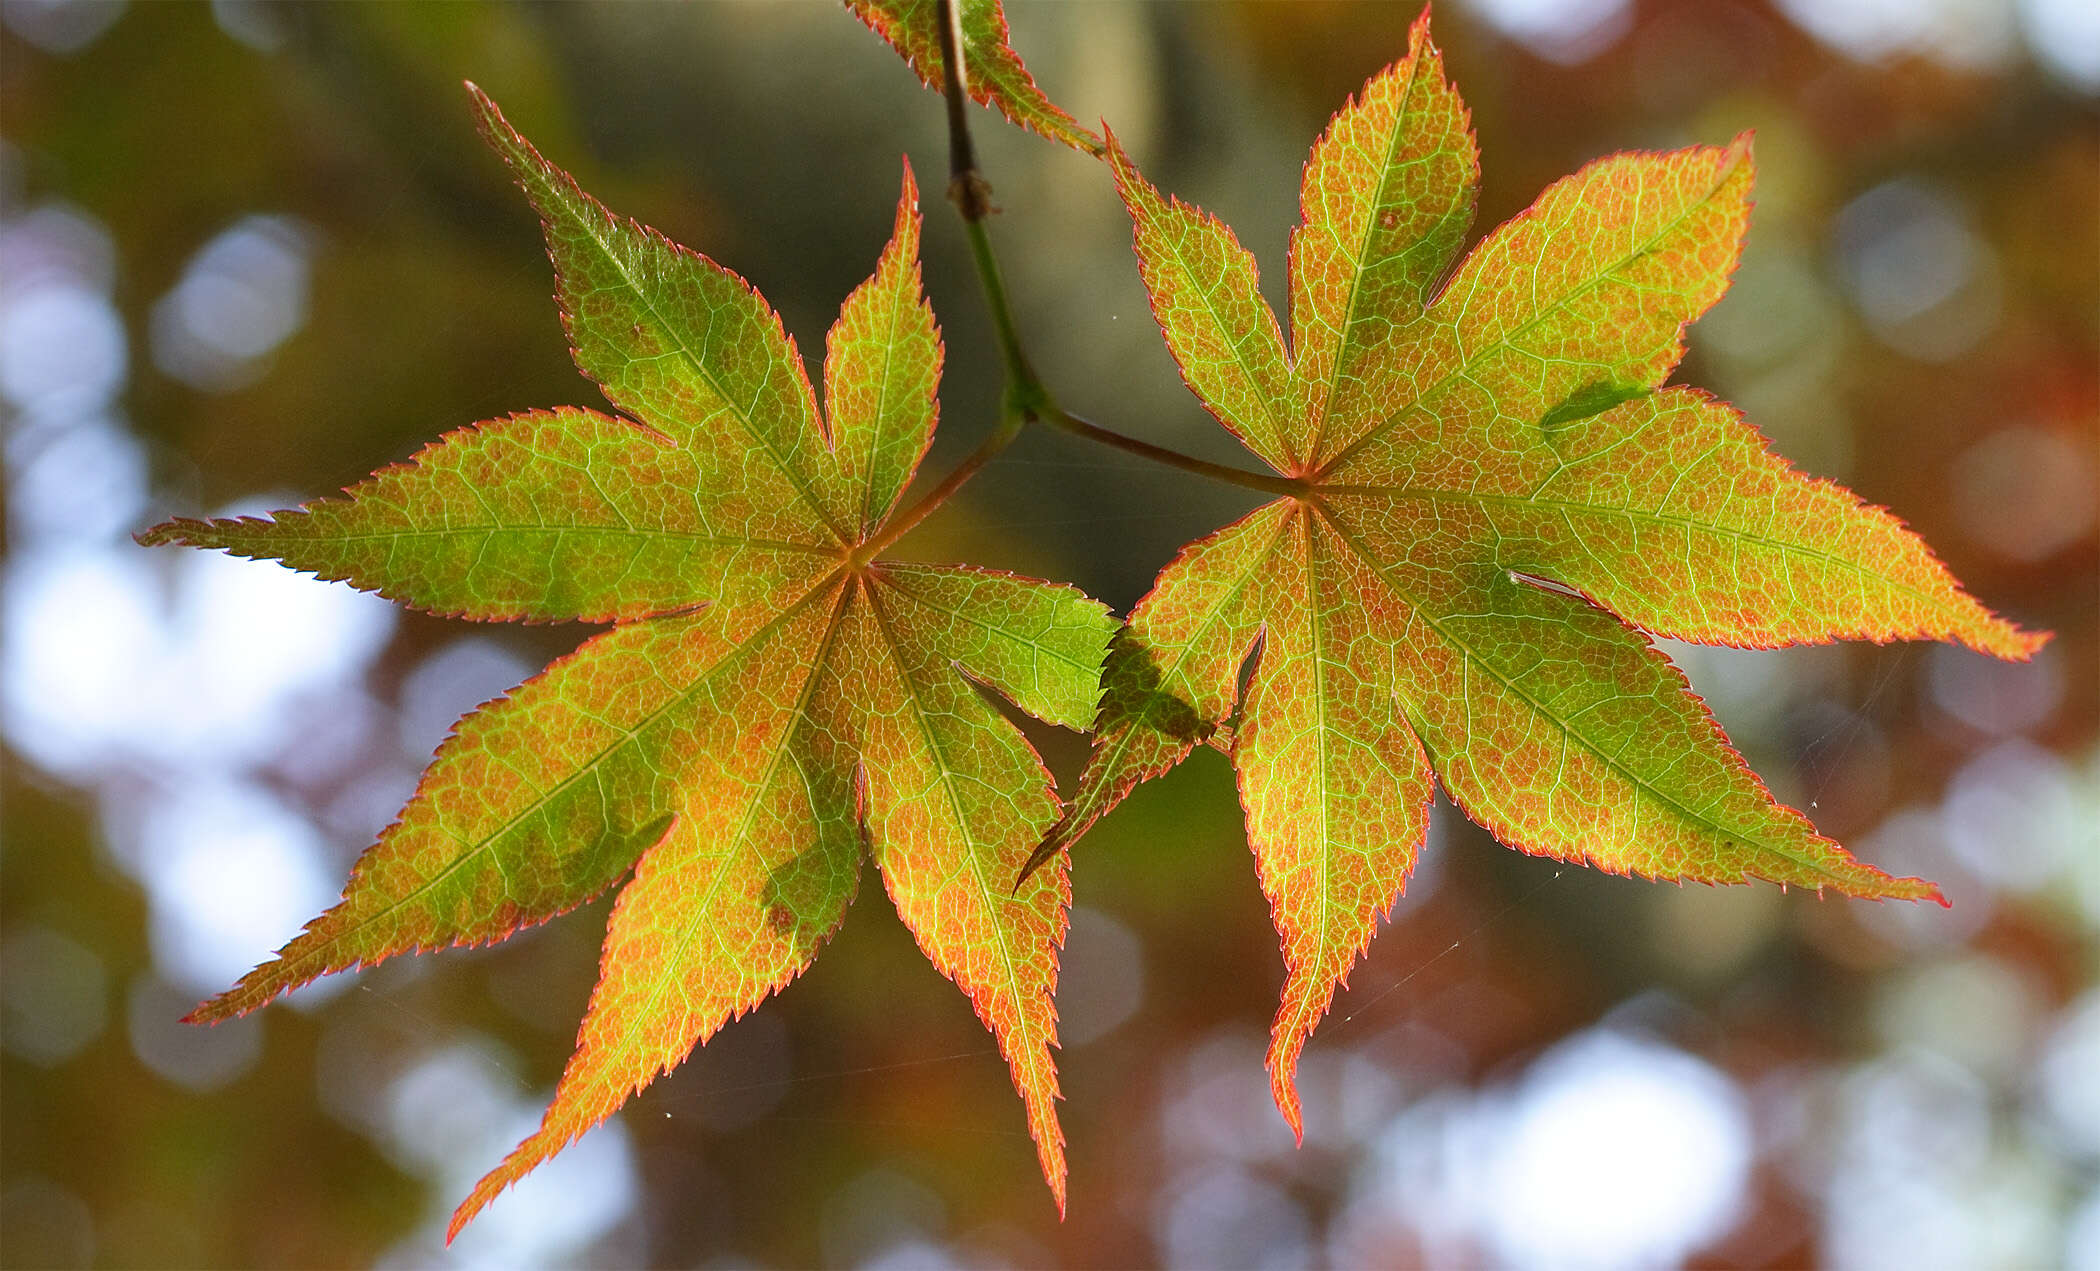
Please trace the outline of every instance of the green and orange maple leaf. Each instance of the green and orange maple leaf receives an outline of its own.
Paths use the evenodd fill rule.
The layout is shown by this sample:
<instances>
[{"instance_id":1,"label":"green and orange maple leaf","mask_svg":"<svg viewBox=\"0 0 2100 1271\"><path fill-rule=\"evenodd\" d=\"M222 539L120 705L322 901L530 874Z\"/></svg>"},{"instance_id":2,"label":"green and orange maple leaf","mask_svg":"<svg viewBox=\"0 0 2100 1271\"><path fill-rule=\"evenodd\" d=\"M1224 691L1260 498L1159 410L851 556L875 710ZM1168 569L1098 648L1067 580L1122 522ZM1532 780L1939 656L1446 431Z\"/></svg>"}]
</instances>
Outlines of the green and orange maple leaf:
<instances>
[{"instance_id":1,"label":"green and orange maple leaf","mask_svg":"<svg viewBox=\"0 0 2100 1271\"><path fill-rule=\"evenodd\" d=\"M1297 1056L1408 877L1425 836L1433 784L1509 845L1618 872L1719 883L1755 878L1864 896L1939 899L1933 886L1865 866L1769 796L1650 637L1763 647L1838 639L1944 638L2016 659L2042 642L1982 609L1892 516L1787 467L1730 408L1693 389L1666 387L1688 325L1726 290L1748 214L1749 144L1607 157L1559 183L1460 259L1479 171L1472 133L1422 17L1404 59L1372 79L1313 147L1290 251L1288 346L1231 231L1149 185L1113 138L1097 138L1044 98L1009 46L999 0L959 0L970 94L1045 136L1106 157L1134 222L1137 257L1166 341L1196 396L1265 464L1284 496L1183 551L1114 636L1104 608L1069 587L974 568L890 563L882 551L959 480L899 512L933 432L943 347L919 285L917 197L908 165L891 241L828 335L822 412L793 339L742 278L601 207L526 143L476 89L484 131L541 215L576 362L627 418L562 407L474 425L333 498L257 520L171 521L139 537L273 559L431 611L474 619L614 624L460 724L397 821L360 860L341 903L193 1019L240 1015L317 976L425 948L493 942L621 884L580 1038L543 1123L458 1208L453 1234L498 1193L807 967L852 900L865 851L923 951L964 990L1001 1043L1059 1210L1065 1195L1052 999L1070 889L1059 853L1143 781L1208 741L1231 755L1287 969L1269 1059L1275 1100L1297 1130ZM1039 758L978 686L1051 723L1096 731L1094 752L1063 815ZM937 0L846 0L930 84L942 82Z\"/></svg>"},{"instance_id":2,"label":"green and orange maple leaf","mask_svg":"<svg viewBox=\"0 0 2100 1271\"><path fill-rule=\"evenodd\" d=\"M1103 152L1103 140L1046 97L1011 46L1001 0L955 0L966 87L973 101L996 108L1012 122L1049 139L1097 156ZM900 54L925 85L941 91L945 71L940 38L941 5L938 0L844 0L848 7Z\"/></svg>"},{"instance_id":3,"label":"green and orange maple leaf","mask_svg":"<svg viewBox=\"0 0 2100 1271\"><path fill-rule=\"evenodd\" d=\"M1066 816L1031 861L1050 859L1130 791L1210 739L1232 755L1259 875L1281 938L1287 976L1269 1054L1273 1096L1294 1130L1303 1131L1293 1072L1306 1039L1406 882L1427 829L1434 779L1472 819L1514 848L1623 873L1720 883L1755 878L1861 896L1940 899L1929 882L1892 878L1856 860L1768 794L1649 635L1754 648L1846 638L1955 640L1999 657L2024 658L2041 642L1981 609L1898 521L1835 485L1794 473L1731 408L1693 389L1659 387L1683 354L1682 329L1725 292L1746 224L1752 163L1747 137L1725 147L1608 156L1564 180L1458 260L1475 201L1478 162L1466 112L1430 39L1425 11L1405 58L1370 80L1316 142L1302 178L1302 219L1289 244L1290 347L1257 288L1255 263L1224 225L1149 186L1111 135L1108 151L1154 311L1187 384L1214 416L1294 491L1185 550L1138 605L1111 653L1094 751Z\"/></svg>"},{"instance_id":4,"label":"green and orange maple leaf","mask_svg":"<svg viewBox=\"0 0 2100 1271\"><path fill-rule=\"evenodd\" d=\"M240 1015L319 975L425 948L490 942L579 905L622 880L581 1035L541 1128L482 1181L452 1220L454 1233L491 1198L803 970L844 916L867 851L920 948L969 995L1009 1062L1045 1176L1063 1209L1066 1165L1056 1112L1054 988L1070 890L1061 870L1014 889L1015 873L1058 814L1054 786L1024 736L979 695L983 684L1047 722L1082 729L1094 718L1111 619L1076 589L976 568L889 563L878 554L905 524L893 515L932 438L943 349L920 286L918 197L907 165L891 241L828 335L822 415L795 345L765 301L733 272L605 209L540 156L475 89L484 132L541 214L575 361L628 419L572 407L526 413L460 430L346 492L264 520L171 521L140 536L282 561L434 612L486 620L584 620L616 624L457 726L399 819L359 861L341 903L193 1019Z\"/></svg>"}]
</instances>

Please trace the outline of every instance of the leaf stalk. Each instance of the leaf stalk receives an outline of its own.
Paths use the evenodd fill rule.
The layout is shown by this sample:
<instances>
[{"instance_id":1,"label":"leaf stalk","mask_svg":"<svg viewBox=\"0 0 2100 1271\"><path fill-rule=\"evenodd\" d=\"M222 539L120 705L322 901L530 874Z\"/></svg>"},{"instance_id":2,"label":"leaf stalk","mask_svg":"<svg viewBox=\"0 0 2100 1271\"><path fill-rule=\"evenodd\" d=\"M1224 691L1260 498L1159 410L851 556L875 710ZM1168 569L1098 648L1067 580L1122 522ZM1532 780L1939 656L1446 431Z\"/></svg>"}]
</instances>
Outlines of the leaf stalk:
<instances>
[{"instance_id":1,"label":"leaf stalk","mask_svg":"<svg viewBox=\"0 0 2100 1271\"><path fill-rule=\"evenodd\" d=\"M1205 460L1110 430L1064 410L1053 402L1047 400L1034 417L1058 430L1199 476L1275 496L1303 498L1310 494L1312 487L1305 481L1261 474Z\"/></svg>"},{"instance_id":2,"label":"leaf stalk","mask_svg":"<svg viewBox=\"0 0 2100 1271\"><path fill-rule=\"evenodd\" d=\"M936 510L1018 436L1026 422L1026 416L1009 405L998 424L979 447L947 474L942 481L892 520L876 535L854 548L848 557L849 567L864 567Z\"/></svg>"}]
</instances>

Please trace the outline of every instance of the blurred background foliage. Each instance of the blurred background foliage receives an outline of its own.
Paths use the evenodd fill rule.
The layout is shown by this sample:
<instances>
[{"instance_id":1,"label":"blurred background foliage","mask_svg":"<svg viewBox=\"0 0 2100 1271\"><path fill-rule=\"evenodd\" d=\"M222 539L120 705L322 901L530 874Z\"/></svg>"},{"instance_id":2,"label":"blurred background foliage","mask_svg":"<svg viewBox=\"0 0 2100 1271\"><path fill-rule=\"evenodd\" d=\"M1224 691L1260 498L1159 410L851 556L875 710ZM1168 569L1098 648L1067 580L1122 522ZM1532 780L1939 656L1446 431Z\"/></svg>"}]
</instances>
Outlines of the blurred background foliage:
<instances>
[{"instance_id":1,"label":"blurred background foliage","mask_svg":"<svg viewBox=\"0 0 2100 1271\"><path fill-rule=\"evenodd\" d=\"M324 908L455 718L580 640L578 627L472 629L258 564L133 548L126 535L167 514L269 508L330 492L451 427L517 409L596 399L565 356L534 223L474 134L459 80L472 77L589 190L750 277L810 351L885 237L901 151L935 187L945 159L939 104L842 8L822 3L310 4L5 0L0 38L0 410L5 413L4 848L0 848L0 1261L17 1266L512 1266L538 1263L829 1266L1598 1264L2100 1267L2100 756L2096 756L2100 364L2100 10L2075 0L1449 0L1436 23L1484 150L1483 228L1593 156L1758 133L1758 209L1735 291L1700 325L1681 377L1740 403L1787 457L1904 516L1988 605L2059 637L2028 667L1927 646L1673 651L1774 790L1878 865L1942 882L1951 911L1613 879L1508 853L1444 808L1416 879L1308 1053L1302 1151L1269 1105L1259 1056L1281 974L1224 762L1207 754L1144 790L1081 846L1062 1004L1072 1218L1056 1222L999 1060L960 996L925 965L872 886L815 969L491 1210L448 1252L441 1217L542 1109L594 977L602 902L493 949L395 961L209 1032L175 1022ZM1276 293L1304 150L1347 93L1403 50L1412 3L1126 4L1015 4L1016 43L1053 96L1085 120L1105 115L1154 179L1236 225ZM1142 300L1123 215L1096 164L979 116L1001 247L1035 361L1073 410L1216 459L1233 447L1180 386ZM1125 608L1177 546L1247 507L1243 496L1051 434L1025 438L906 546L1072 581ZM950 346L937 473L990 424L997 366L959 233L930 199L926 278ZM1068 779L1082 743L1039 738Z\"/></svg>"}]
</instances>

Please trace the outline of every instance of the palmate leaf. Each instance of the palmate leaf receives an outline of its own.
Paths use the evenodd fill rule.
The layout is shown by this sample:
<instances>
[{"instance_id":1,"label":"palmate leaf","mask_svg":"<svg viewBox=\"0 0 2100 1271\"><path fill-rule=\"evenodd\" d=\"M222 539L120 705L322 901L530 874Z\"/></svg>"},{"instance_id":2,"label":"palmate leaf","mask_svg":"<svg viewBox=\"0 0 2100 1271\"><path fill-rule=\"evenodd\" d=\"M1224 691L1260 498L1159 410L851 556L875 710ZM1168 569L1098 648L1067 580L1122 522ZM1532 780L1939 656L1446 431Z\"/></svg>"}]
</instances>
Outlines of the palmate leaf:
<instances>
[{"instance_id":1,"label":"palmate leaf","mask_svg":"<svg viewBox=\"0 0 2100 1271\"><path fill-rule=\"evenodd\" d=\"M631 420L568 407L465 428L345 493L265 520L171 521L140 537L275 559L433 611L481 619L613 621L617 624L459 724L398 820L359 861L342 902L194 1019L240 1015L319 975L424 948L493 941L576 906L633 873L617 898L582 1033L541 1129L484 1179L453 1219L454 1233L492 1197L804 969L842 918L868 850L894 904L929 959L967 993L1008 1059L1046 1177L1063 1209L1065 1164L1056 1114L1054 987L1070 889L1061 871L1013 889L1014 874L1057 815L1052 783L1027 741L979 695L980 683L1048 722L1083 729L1095 715L1110 619L1075 589L980 569L883 562L881 536L932 437L943 348L919 284L917 194L907 165L893 233L873 276L848 298L827 342L824 416L779 318L740 277L601 207L528 145L476 89L483 128L542 216L576 362Z\"/></svg>"},{"instance_id":2,"label":"palmate leaf","mask_svg":"<svg viewBox=\"0 0 2100 1271\"><path fill-rule=\"evenodd\" d=\"M1166 771L1239 712L1229 741L1259 871L1288 969L1269 1056L1274 1097L1295 1131L1302 1128L1293 1075L1306 1038L1405 883L1426 830L1433 775L1461 808L1511 847L1622 873L1720 883L1754 878L1863 896L1939 899L1934 887L1859 863L1768 794L1648 635L1755 648L1845 638L1955 640L2000 657L2024 658L2039 644L1969 599L1917 538L1840 487L1793 473L1731 408L1692 389L1658 387L1682 355L1681 330L1725 291L1746 222L1752 163L1747 139L1726 147L1606 157L1553 186L1452 268L1473 208L1478 162L1464 107L1444 75L1423 15L1404 59L1371 80L1312 149L1290 251L1290 349L1257 289L1254 262L1224 225L1150 187L1111 135L1110 156L1155 314L1188 385L1227 429L1299 489L1190 547L1163 571L1112 648L1094 752L1064 819L1031 860L1050 859L1144 779Z\"/></svg>"},{"instance_id":3,"label":"palmate leaf","mask_svg":"<svg viewBox=\"0 0 2100 1271\"><path fill-rule=\"evenodd\" d=\"M1049 139L1097 156L1103 152L1102 139L1048 99L1009 44L1007 23L1001 0L955 0L969 96L980 104L995 107L1012 122ZM939 0L845 0L848 7L900 54L925 85L941 91L944 71L939 32Z\"/></svg>"}]
</instances>

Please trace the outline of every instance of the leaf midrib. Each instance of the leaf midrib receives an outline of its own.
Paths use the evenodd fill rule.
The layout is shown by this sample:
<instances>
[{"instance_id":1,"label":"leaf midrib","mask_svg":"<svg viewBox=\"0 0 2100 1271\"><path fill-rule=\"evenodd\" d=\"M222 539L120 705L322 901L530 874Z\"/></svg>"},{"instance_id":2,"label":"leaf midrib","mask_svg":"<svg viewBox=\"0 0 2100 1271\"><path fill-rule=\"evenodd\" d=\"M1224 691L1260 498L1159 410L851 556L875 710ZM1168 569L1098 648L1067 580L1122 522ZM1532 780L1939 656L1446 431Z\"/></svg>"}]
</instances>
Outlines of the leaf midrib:
<instances>
[{"instance_id":1,"label":"leaf midrib","mask_svg":"<svg viewBox=\"0 0 2100 1271\"><path fill-rule=\"evenodd\" d=\"M769 757L734 835L729 840L732 852L747 840L751 827L781 765L794 746L798 726L813 697L844 622L845 606L850 602L851 588L841 588L836 609L810 662L809 672L786 719L780 744ZM687 909L693 920L687 923L669 960L673 966L682 962L703 928L714 928L710 905L733 870L734 861L717 870L699 900ZM667 975L658 978L643 1010L632 1013L628 1027L621 1032L620 1043L622 1051L632 1050L645 1021L656 1013L674 978Z\"/></svg>"},{"instance_id":2,"label":"leaf midrib","mask_svg":"<svg viewBox=\"0 0 2100 1271\"><path fill-rule=\"evenodd\" d=\"M873 532L876 513L874 506L876 476L883 457L884 442L890 440L884 427L890 420L889 407L893 368L898 347L898 331L904 309L910 301L903 294L902 277L906 272L901 258L897 262L900 278L884 294L888 302L888 328L883 347L883 358L873 432L866 450L867 466L861 481L860 534L864 536ZM833 386L827 381L827 408ZM834 435L831 439L834 447L839 447L840 439ZM890 264L886 254L878 268ZM826 422L835 430L837 420L831 419Z\"/></svg>"},{"instance_id":3,"label":"leaf midrib","mask_svg":"<svg viewBox=\"0 0 2100 1271\"><path fill-rule=\"evenodd\" d=\"M1354 267L1341 323L1336 330L1336 340L1326 385L1318 409L1318 417L1311 421L1311 437L1306 453L1310 461L1317 464L1334 397L1342 382L1342 370L1350 348L1349 332L1354 323L1365 269L1364 258L1377 221L1377 208L1391 172L1420 73L1421 61L1428 48L1425 40L1413 50L1409 62L1408 83L1402 91L1395 111L1377 186L1371 193L1356 251L1351 262Z\"/></svg>"},{"instance_id":4,"label":"leaf midrib","mask_svg":"<svg viewBox=\"0 0 2100 1271\"><path fill-rule=\"evenodd\" d=\"M1621 516L1631 520L1701 532L1767 549L1777 554L1799 556L1870 579L1928 604L1936 599L1924 591L1843 556L1809 545L1684 516L1674 516L1642 509L1527 496L1490 494L1423 487L1391 487L1335 485L1318 487L1321 494L1351 497L1400 499L1461 504L1488 504L1520 508L1534 508L1576 515Z\"/></svg>"},{"instance_id":5,"label":"leaf midrib","mask_svg":"<svg viewBox=\"0 0 2100 1271\"><path fill-rule=\"evenodd\" d=\"M1469 356L1409 402L1348 445L1321 466L1316 476L1339 471L1355 454L1411 416L1420 412L1491 356L1513 346L1513 342L1565 308L1574 301L1607 284L1623 267L1649 254L1710 202L1733 176L1742 159L1738 157L1718 172L1708 189L1650 237L1581 284L1568 290L1532 317L1516 325ZM1537 211L1537 203L1494 232L1499 235ZM1430 319L1427 309L1400 330ZM1467 262L1482 249L1477 245ZM1442 324L1456 331L1457 323Z\"/></svg>"},{"instance_id":6,"label":"leaf midrib","mask_svg":"<svg viewBox=\"0 0 2100 1271\"><path fill-rule=\"evenodd\" d=\"M746 408L740 407L688 343L681 328L671 324L607 240L601 237L589 217L574 217L583 224L586 238L612 267L661 332L669 336L679 353L700 377L725 409L763 450L829 532L842 544L850 541L815 494L805 474L774 446L773 441L755 424ZM779 319L754 291L748 294L765 310L765 318L778 327ZM686 254L684 249L671 245L675 257ZM797 362L789 368L795 375L803 374ZM708 265L714 264L695 253L690 254ZM630 366L637 359L622 356ZM739 281L732 281L732 285L745 286Z\"/></svg>"},{"instance_id":7,"label":"leaf midrib","mask_svg":"<svg viewBox=\"0 0 2100 1271\"><path fill-rule=\"evenodd\" d=\"M1211 608L1187 639L1181 642L1172 660L1161 673L1159 683L1163 686L1177 673L1193 654L1202 639L1243 597L1249 585L1273 553L1289 523L1287 515L1279 518L1279 524L1268 545L1252 555L1252 562L1236 579L1219 602ZM1136 717L1119 722L1106 745L1105 757L1098 748L1087 764L1089 772L1096 768L1113 773L1141 725ZM1165 692L1164 688L1154 688L1147 693ZM1265 506L1246 518L1261 514ZM1185 745L1193 749L1194 742Z\"/></svg>"},{"instance_id":8,"label":"leaf midrib","mask_svg":"<svg viewBox=\"0 0 2100 1271\"><path fill-rule=\"evenodd\" d=\"M1314 567L1318 551L1313 510L1302 508L1298 512L1305 540L1308 624L1313 664L1319 803L1319 914L1316 964L1311 970L1316 976L1330 955L1332 850L1329 773L1329 730L1327 721L1326 662L1320 591ZM1293 1043L1301 1050L1310 1028L1304 1023L1311 1004L1309 996L1299 1001L1292 1020Z\"/></svg>"},{"instance_id":9,"label":"leaf midrib","mask_svg":"<svg viewBox=\"0 0 2100 1271\"><path fill-rule=\"evenodd\" d=\"M595 524L542 523L528 524L480 524L351 533L280 533L271 527L289 525L299 522L280 520L264 523L247 532L229 531L222 534L226 539L253 538L271 542L325 544L439 537L472 534L597 533L619 538L686 540L836 558L836 550L799 542L690 531Z\"/></svg>"},{"instance_id":10,"label":"leaf midrib","mask_svg":"<svg viewBox=\"0 0 2100 1271\"><path fill-rule=\"evenodd\" d=\"M1062 663L1083 675L1098 676L1100 669L1098 663L1091 664L1061 652L1032 638L1021 636L958 608L938 603L899 580L896 572L886 571L893 587L914 603L977 626L990 633L1023 645L1045 656ZM1051 722L1063 725L1067 721L1039 716ZM1085 728L1085 722L1070 726ZM1089 709L1098 705L1098 699Z\"/></svg>"},{"instance_id":11,"label":"leaf midrib","mask_svg":"<svg viewBox=\"0 0 2100 1271\"><path fill-rule=\"evenodd\" d=\"M1367 545L1338 518L1327 512L1321 519L1433 631L1558 730L1597 757L1600 762L1685 822L1704 827L1725 839L1789 860L1843 888L1846 881L1819 863L1780 846L1758 840L1716 822L1655 787L1648 779L1604 749L1544 705L1466 642L1453 634L1376 559Z\"/></svg>"},{"instance_id":12,"label":"leaf midrib","mask_svg":"<svg viewBox=\"0 0 2100 1271\"><path fill-rule=\"evenodd\" d=\"M965 813L952 779L952 768L919 695L918 683L906 666L900 645L875 585L864 588L877 628L882 636L920 732L939 769L941 785L957 827L968 827L973 822ZM1047 1045L1047 1039L1037 1037L1026 1012L1026 997L1018 982L1013 954L1004 924L997 920L999 896L987 882L975 843L964 828L965 857L987 913L994 919L989 924L997 939L999 962L1015 1007L1017 1027L1029 1033L1031 1042ZM1041 1080L1040 1063L1046 1058L1033 1043L1025 1048L1030 1075ZM1033 1121L1033 1100L1026 1091L1023 1098L1030 1103Z\"/></svg>"},{"instance_id":13,"label":"leaf midrib","mask_svg":"<svg viewBox=\"0 0 2100 1271\"><path fill-rule=\"evenodd\" d=\"M1266 441L1279 452L1286 468L1295 468L1299 463L1272 395L1274 388L1250 363L1240 341L1232 337L1233 325L1225 321L1210 289L1195 282L1198 276L1181 249L1181 240L1177 237L1166 246L1191 284L1217 329L1222 333L1236 363L1254 390L1252 394L1268 424ZM1257 291L1253 299L1259 318L1267 318L1281 362L1280 369L1287 379L1291 372L1290 358L1283 350L1280 332L1276 327L1274 316ZM1191 214L1213 225L1230 239L1231 231L1206 213L1190 208ZM1149 217L1165 239L1165 224L1156 218ZM1255 267L1252 258L1241 249L1251 272ZM1163 197L1153 190L1154 199L1164 202Z\"/></svg>"},{"instance_id":14,"label":"leaf midrib","mask_svg":"<svg viewBox=\"0 0 2100 1271\"><path fill-rule=\"evenodd\" d=\"M735 663L757 651L816 596L827 590L821 582L769 621L749 639L728 652L722 660L631 727L620 730L618 738L606 745L505 823L478 840L419 885L302 956L299 963L309 965L329 950L349 941L382 918L390 916L442 883L471 861L493 850L491 845L511 832L524 820L587 775L595 775L598 765L614 752L627 745Z\"/></svg>"}]
</instances>

